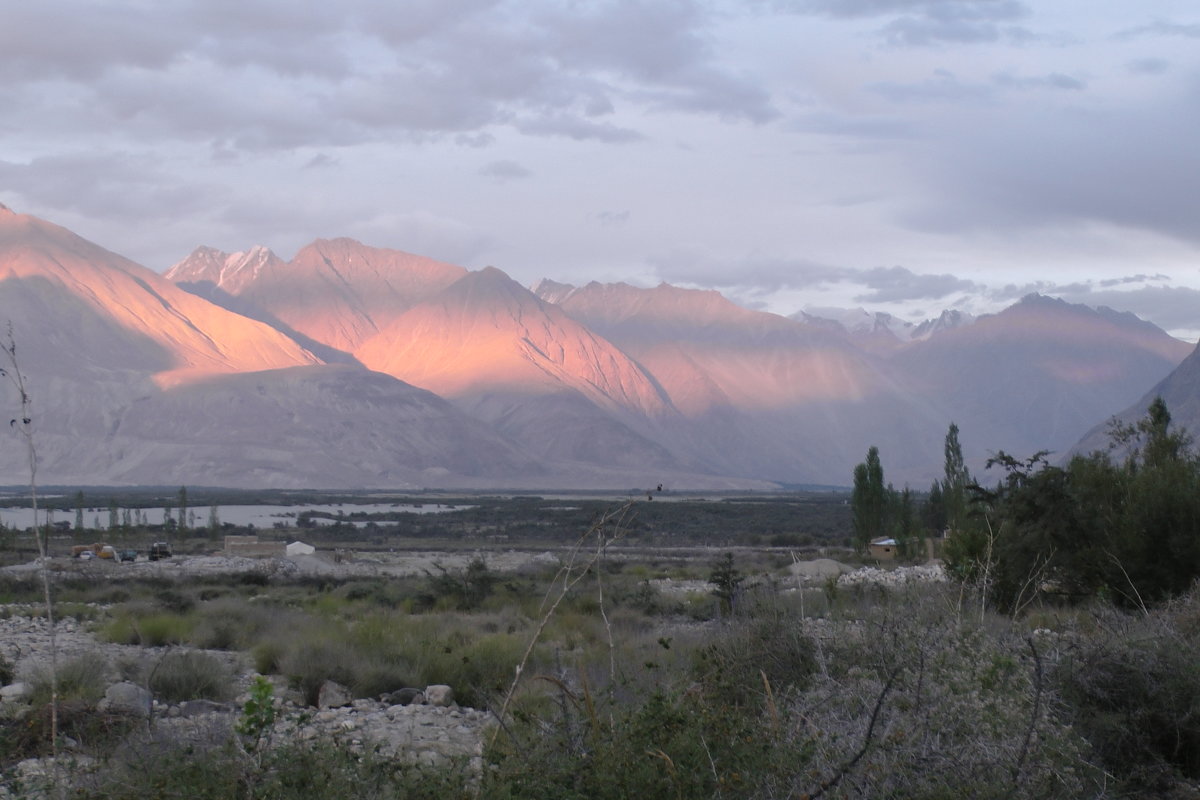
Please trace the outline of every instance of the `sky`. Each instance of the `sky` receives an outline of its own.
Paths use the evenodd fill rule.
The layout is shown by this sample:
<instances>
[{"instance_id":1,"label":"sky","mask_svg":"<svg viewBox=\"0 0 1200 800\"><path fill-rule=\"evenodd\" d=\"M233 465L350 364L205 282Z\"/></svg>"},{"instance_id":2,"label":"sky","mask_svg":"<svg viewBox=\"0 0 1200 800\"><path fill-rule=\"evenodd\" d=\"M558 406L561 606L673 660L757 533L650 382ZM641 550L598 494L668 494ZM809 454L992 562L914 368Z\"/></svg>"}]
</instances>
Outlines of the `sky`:
<instances>
[{"instance_id":1,"label":"sky","mask_svg":"<svg viewBox=\"0 0 1200 800\"><path fill-rule=\"evenodd\" d=\"M787 314L814 307L863 307L917 322L950 307L976 314L996 311L1032 291L1137 314L1192 342L1200 336L1200 11L1194 0L437 0L306 2L286 0L0 0L0 203L50 220L162 272L201 244L235 252L262 243L286 259L313 239L346 236L479 269L492 264L528 286L545 277L578 285L593 280L713 288L745 306Z\"/></svg>"}]
</instances>

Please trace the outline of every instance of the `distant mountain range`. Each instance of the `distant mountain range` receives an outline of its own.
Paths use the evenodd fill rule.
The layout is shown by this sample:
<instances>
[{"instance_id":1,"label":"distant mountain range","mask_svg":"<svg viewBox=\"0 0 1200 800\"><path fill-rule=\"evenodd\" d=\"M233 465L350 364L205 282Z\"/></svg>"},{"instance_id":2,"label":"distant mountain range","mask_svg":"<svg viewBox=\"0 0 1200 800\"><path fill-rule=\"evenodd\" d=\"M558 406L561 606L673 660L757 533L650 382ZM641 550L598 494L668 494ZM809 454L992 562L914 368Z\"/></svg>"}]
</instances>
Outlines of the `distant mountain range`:
<instances>
[{"instance_id":1,"label":"distant mountain range","mask_svg":"<svg viewBox=\"0 0 1200 800\"><path fill-rule=\"evenodd\" d=\"M373 248L348 239L318 240L286 262L261 246L232 255L202 246L161 276L45 221L0 208L0 320L9 320L32 391L42 482L90 484L121 483L332 488L635 488L764 489L783 484L848 484L853 465L877 444L889 481L924 489L941 470L943 437L951 420L959 425L965 453L977 469L991 451L1067 450L1095 425L1136 403L1188 357L1193 347L1132 316L1032 295L998 314L974 318L951 311L921 326L861 311L812 310L793 319L739 307L714 291L592 283L577 287L546 280L529 291L493 267L475 272L399 251ZM0 484L19 484L28 478L18 447L0 451ZM1180 380L1178 405L1177 418L1197 413L1197 381Z\"/></svg>"}]
</instances>

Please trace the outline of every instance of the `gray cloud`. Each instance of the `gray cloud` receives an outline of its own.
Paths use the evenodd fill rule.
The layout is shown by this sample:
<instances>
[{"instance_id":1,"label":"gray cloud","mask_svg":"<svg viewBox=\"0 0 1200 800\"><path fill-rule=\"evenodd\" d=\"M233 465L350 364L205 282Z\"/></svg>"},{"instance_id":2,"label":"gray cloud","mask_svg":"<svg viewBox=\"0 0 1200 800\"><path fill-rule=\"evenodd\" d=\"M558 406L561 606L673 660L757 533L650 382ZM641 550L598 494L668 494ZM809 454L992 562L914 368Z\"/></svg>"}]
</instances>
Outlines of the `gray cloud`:
<instances>
[{"instance_id":1,"label":"gray cloud","mask_svg":"<svg viewBox=\"0 0 1200 800\"><path fill-rule=\"evenodd\" d=\"M840 284L864 289L854 296L854 302L891 303L918 300L939 300L956 293L981 291L983 287L976 283L947 274L918 273L900 266L861 269L824 264L798 259L751 257L733 262L719 260L688 252L676 252L653 260L657 273L663 280L696 284L709 288L727 289L743 297L752 298L784 290L817 290Z\"/></svg>"},{"instance_id":2,"label":"gray cloud","mask_svg":"<svg viewBox=\"0 0 1200 800\"><path fill-rule=\"evenodd\" d=\"M793 117L788 126L791 130L843 137L851 137L861 140L894 140L913 139L918 135L916 123L898 116L866 115L857 116L826 111L802 113Z\"/></svg>"},{"instance_id":3,"label":"gray cloud","mask_svg":"<svg viewBox=\"0 0 1200 800\"><path fill-rule=\"evenodd\" d=\"M1144 37L1171 37L1200 38L1200 24L1184 24L1163 20L1157 20L1150 24L1126 29L1115 34L1114 38L1121 40L1129 40Z\"/></svg>"},{"instance_id":4,"label":"gray cloud","mask_svg":"<svg viewBox=\"0 0 1200 800\"><path fill-rule=\"evenodd\" d=\"M1157 75L1165 73L1170 69L1170 62L1164 59L1152 57L1137 59L1129 62L1126 66L1131 73L1145 75Z\"/></svg>"},{"instance_id":5,"label":"gray cloud","mask_svg":"<svg viewBox=\"0 0 1200 800\"><path fill-rule=\"evenodd\" d=\"M1119 310L1132 312L1143 319L1150 320L1165 330L1200 331L1200 290L1175 286L1147 286L1137 289L1125 290L1087 289L1079 291L1062 291L1061 296L1068 301L1085 303L1092 306L1105 305Z\"/></svg>"},{"instance_id":6,"label":"gray cloud","mask_svg":"<svg viewBox=\"0 0 1200 800\"><path fill-rule=\"evenodd\" d=\"M975 20L904 17L893 21L884 26L883 35L891 45L909 47L927 47L942 44L969 44L998 42L1003 39L1018 41L1030 38L1032 34L1026 29L1018 26L999 26L992 22Z\"/></svg>"},{"instance_id":7,"label":"gray cloud","mask_svg":"<svg viewBox=\"0 0 1200 800\"><path fill-rule=\"evenodd\" d=\"M783 289L814 288L843 280L848 272L846 268L827 265L801 259L774 258L757 255L735 259L721 258L706 252L683 249L656 255L649 259L657 277L668 282L747 292L769 293Z\"/></svg>"},{"instance_id":8,"label":"gray cloud","mask_svg":"<svg viewBox=\"0 0 1200 800\"><path fill-rule=\"evenodd\" d=\"M1020 285L1010 284L989 289L983 292L993 303L1008 304L1032 293L1058 297L1073 303L1081 303L1093 307L1104 306L1133 313L1145 320L1151 320L1165 330L1200 332L1200 290L1187 287L1170 285L1170 277L1160 274L1137 274L1117 278L1059 283L1051 281L1038 281Z\"/></svg>"},{"instance_id":9,"label":"gray cloud","mask_svg":"<svg viewBox=\"0 0 1200 800\"><path fill-rule=\"evenodd\" d=\"M891 18L878 31L890 45L905 47L926 47L947 44L989 43L1003 40L1017 42L1027 41L1034 36L1030 31L1013 23L1028 16L1030 12L1026 4L1013 0L777 0L769 5L777 10L846 20L861 19Z\"/></svg>"},{"instance_id":10,"label":"gray cloud","mask_svg":"<svg viewBox=\"0 0 1200 800\"><path fill-rule=\"evenodd\" d=\"M1195 131L1200 128L1200 87L1191 86L1174 96L1165 95L1123 106L1076 108L1069 106L1029 108L1007 107L970 119L964 117L937 130L920 162L935 198L906 218L918 228L946 233L980 230L1000 232L1021 229L1097 222L1152 231L1192 242L1200 242L1200 184L1193 177L1200 173L1200 149L1195 148Z\"/></svg>"},{"instance_id":11,"label":"gray cloud","mask_svg":"<svg viewBox=\"0 0 1200 800\"><path fill-rule=\"evenodd\" d=\"M217 139L243 149L285 149L457 134L471 147L493 126L513 125L523 133L615 142L632 141L641 135L627 126L595 120L624 107L671 110L735 120L768 121L777 115L757 81L725 66L707 34L712 12L695 0L609 0L569 9L486 0L419 0L399 9L367 0L300 6L281 0L196 0L152 5L126 0L101 5L80 0L47 0L13 7L0 28L0 79L38 99L20 109L25 130L62 121L53 114L65 95L105 130L124 124L124 134L155 141Z\"/></svg>"},{"instance_id":12,"label":"gray cloud","mask_svg":"<svg viewBox=\"0 0 1200 800\"><path fill-rule=\"evenodd\" d=\"M687 0L618 0L614 2L580 5L548 12L539 18L552 35L547 37L548 50L560 64L582 71L608 73L633 81L633 88L623 94L659 108L713 114L727 118L764 122L778 117L767 94L752 79L718 67L717 56L703 32L708 25L703 5Z\"/></svg>"},{"instance_id":13,"label":"gray cloud","mask_svg":"<svg viewBox=\"0 0 1200 800\"><path fill-rule=\"evenodd\" d=\"M45 2L12 4L4 9L4 23L0 28L0 77L7 81L22 80L89 80L112 69L127 68L157 69L165 67L177 58L181 49L187 46L189 35L178 28L163 30L159 15L149 8L144 14L130 4L111 4L102 9L98 4L68 0L45 0Z\"/></svg>"},{"instance_id":14,"label":"gray cloud","mask_svg":"<svg viewBox=\"0 0 1200 800\"><path fill-rule=\"evenodd\" d=\"M992 79L994 83L1002 87L1018 90L1029 90L1046 89L1076 91L1084 90L1087 86L1084 82L1071 76L1060 73L1052 73L1040 76L1022 77L1005 72L994 75Z\"/></svg>"},{"instance_id":15,"label":"gray cloud","mask_svg":"<svg viewBox=\"0 0 1200 800\"><path fill-rule=\"evenodd\" d=\"M526 120L519 120L514 125L519 132L530 135L566 137L577 141L592 140L610 143L624 143L637 141L644 138L640 133L634 130L617 126L610 123L598 123L570 115L557 115L553 116L542 116Z\"/></svg>"},{"instance_id":16,"label":"gray cloud","mask_svg":"<svg viewBox=\"0 0 1200 800\"><path fill-rule=\"evenodd\" d=\"M489 146L495 142L495 136L486 132L480 132L478 133L462 133L455 136L454 142L460 146L478 149L484 148Z\"/></svg>"},{"instance_id":17,"label":"gray cloud","mask_svg":"<svg viewBox=\"0 0 1200 800\"><path fill-rule=\"evenodd\" d=\"M1029 13L1025 4L1014 0L776 0L775 7L798 13L818 14L839 18L864 18L886 16L903 13L939 19L963 19L996 21L1020 19Z\"/></svg>"},{"instance_id":18,"label":"gray cloud","mask_svg":"<svg viewBox=\"0 0 1200 800\"><path fill-rule=\"evenodd\" d=\"M1152 275L1140 274L1096 281L1096 285L1102 288L1110 288L1116 286L1134 284L1141 284L1153 281L1158 281L1162 282L1169 281L1169 276L1160 273Z\"/></svg>"},{"instance_id":19,"label":"gray cloud","mask_svg":"<svg viewBox=\"0 0 1200 800\"><path fill-rule=\"evenodd\" d=\"M0 161L0 183L33 205L54 207L80 213L96 219L120 219L125 218L161 220L177 214L201 210L216 199L213 187L181 180L154 161L121 153L76 153L67 155L37 158L25 163Z\"/></svg>"},{"instance_id":20,"label":"gray cloud","mask_svg":"<svg viewBox=\"0 0 1200 800\"><path fill-rule=\"evenodd\" d=\"M858 271L848 271L849 279L864 285L871 290L855 296L855 302L872 303L890 303L917 300L937 300L958 292L975 291L981 288L977 283L947 274L917 274L904 267L895 266Z\"/></svg>"},{"instance_id":21,"label":"gray cloud","mask_svg":"<svg viewBox=\"0 0 1200 800\"><path fill-rule=\"evenodd\" d=\"M484 165L479 171L481 175L500 182L506 182L530 177L533 173L527 168L512 160L497 160Z\"/></svg>"},{"instance_id":22,"label":"gray cloud","mask_svg":"<svg viewBox=\"0 0 1200 800\"><path fill-rule=\"evenodd\" d=\"M317 153L304 165L304 169L316 169L337 166L338 160L324 153Z\"/></svg>"},{"instance_id":23,"label":"gray cloud","mask_svg":"<svg viewBox=\"0 0 1200 800\"><path fill-rule=\"evenodd\" d=\"M895 103L986 103L992 100L995 92L991 86L960 81L956 75L944 69L939 69L929 78L917 83L882 82L873 84L866 88L873 93Z\"/></svg>"},{"instance_id":24,"label":"gray cloud","mask_svg":"<svg viewBox=\"0 0 1200 800\"><path fill-rule=\"evenodd\" d=\"M630 217L630 210L623 210L621 211L602 211L596 214L596 217L602 225L609 226L618 226L627 223Z\"/></svg>"}]
</instances>

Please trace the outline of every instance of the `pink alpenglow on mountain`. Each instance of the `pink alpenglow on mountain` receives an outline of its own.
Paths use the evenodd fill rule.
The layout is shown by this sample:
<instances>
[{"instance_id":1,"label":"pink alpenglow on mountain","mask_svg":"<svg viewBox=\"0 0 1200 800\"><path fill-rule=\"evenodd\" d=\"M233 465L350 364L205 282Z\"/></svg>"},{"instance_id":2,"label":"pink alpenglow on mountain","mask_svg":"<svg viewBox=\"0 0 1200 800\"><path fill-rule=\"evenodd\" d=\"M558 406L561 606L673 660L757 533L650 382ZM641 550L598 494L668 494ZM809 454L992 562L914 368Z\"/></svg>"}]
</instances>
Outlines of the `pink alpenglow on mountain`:
<instances>
[{"instance_id":1,"label":"pink alpenglow on mountain","mask_svg":"<svg viewBox=\"0 0 1200 800\"><path fill-rule=\"evenodd\" d=\"M450 398L499 392L516 395L535 395L574 390L602 408L635 412L652 418L666 413L669 404L643 370L624 353L571 318L559 308L542 301L499 270L491 267L469 274L433 298L409 310L355 352L365 365Z\"/></svg>"},{"instance_id":2,"label":"pink alpenglow on mountain","mask_svg":"<svg viewBox=\"0 0 1200 800\"><path fill-rule=\"evenodd\" d=\"M858 400L873 394L881 380L875 367L842 339L778 315L741 308L716 292L685 289L664 284L650 290L625 285L592 283L569 292L555 289L561 308L584 324L613 341L646 368L668 394L675 407L692 417L722 406L748 410L786 409L814 401Z\"/></svg>"},{"instance_id":3,"label":"pink alpenglow on mountain","mask_svg":"<svg viewBox=\"0 0 1200 800\"><path fill-rule=\"evenodd\" d=\"M467 273L464 268L396 250L369 247L351 239L318 240L300 250L290 262L284 262L261 248L232 255L201 247L169 270L165 275L169 280L194 283L207 282L258 307L301 334L345 353L352 352L409 308L453 283Z\"/></svg>"},{"instance_id":4,"label":"pink alpenglow on mountain","mask_svg":"<svg viewBox=\"0 0 1200 800\"><path fill-rule=\"evenodd\" d=\"M31 216L6 211L0 212L0 294L8 295L4 303L11 313L15 333L26 347L45 347L64 340L66 332L55 328L60 314L42 311L51 306L61 311L64 304L80 307L71 324L82 326L81 340L101 358L126 358L139 352L153 368L153 380L163 387L213 374L278 368L319 363L313 355L271 328L208 303L186 292L154 272L87 241L65 229Z\"/></svg>"}]
</instances>

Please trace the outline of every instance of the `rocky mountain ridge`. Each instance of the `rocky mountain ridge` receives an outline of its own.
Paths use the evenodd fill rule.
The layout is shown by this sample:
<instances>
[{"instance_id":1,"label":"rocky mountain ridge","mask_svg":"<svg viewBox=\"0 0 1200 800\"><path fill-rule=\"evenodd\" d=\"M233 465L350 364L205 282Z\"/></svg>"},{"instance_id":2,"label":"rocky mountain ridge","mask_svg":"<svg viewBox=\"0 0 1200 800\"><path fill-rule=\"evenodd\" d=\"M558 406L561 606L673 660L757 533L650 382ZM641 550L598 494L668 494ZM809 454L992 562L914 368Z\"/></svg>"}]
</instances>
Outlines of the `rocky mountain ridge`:
<instances>
[{"instance_id":1,"label":"rocky mountain ridge","mask_svg":"<svg viewBox=\"0 0 1200 800\"><path fill-rule=\"evenodd\" d=\"M46 480L64 483L168 483L305 487L526 487L635 488L641 486L748 489L783 484L845 484L870 445L880 446L890 479L923 488L940 471L942 437L951 420L959 425L968 459L978 466L996 448L1016 453L1069 448L1087 429L1133 402L1175 368L1192 348L1135 317L1031 295L1003 312L974 319L950 311L920 327L878 317L868 330L812 315L795 319L739 307L714 291L592 283L579 287L545 280L531 292L494 267L475 272L399 251L373 248L348 239L317 240L286 263L262 246L231 254L201 247L161 277L48 222L0 211L0 318L11 319L34 391ZM19 457L0 454L0 482L21 483Z\"/></svg>"}]
</instances>

